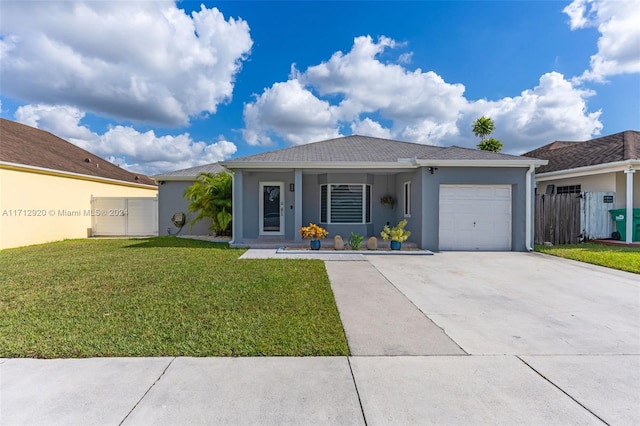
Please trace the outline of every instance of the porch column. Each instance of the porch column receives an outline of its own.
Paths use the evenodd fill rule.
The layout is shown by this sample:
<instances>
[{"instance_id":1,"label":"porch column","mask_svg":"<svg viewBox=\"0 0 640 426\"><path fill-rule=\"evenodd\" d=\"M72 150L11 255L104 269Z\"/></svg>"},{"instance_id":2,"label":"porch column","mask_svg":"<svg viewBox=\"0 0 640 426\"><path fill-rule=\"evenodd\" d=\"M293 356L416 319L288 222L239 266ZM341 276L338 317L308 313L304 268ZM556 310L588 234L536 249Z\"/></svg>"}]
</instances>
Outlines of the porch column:
<instances>
[{"instance_id":1,"label":"porch column","mask_svg":"<svg viewBox=\"0 0 640 426\"><path fill-rule=\"evenodd\" d=\"M235 169L233 174L232 201L232 244L243 244L243 177L242 170Z\"/></svg>"},{"instance_id":2,"label":"porch column","mask_svg":"<svg viewBox=\"0 0 640 426\"><path fill-rule=\"evenodd\" d=\"M302 226L302 169L294 169L294 241L298 242L302 242L302 237L298 231Z\"/></svg>"},{"instance_id":3,"label":"porch column","mask_svg":"<svg viewBox=\"0 0 640 426\"><path fill-rule=\"evenodd\" d=\"M630 166L626 171L625 169L626 179L626 243L630 244L633 240L633 177L635 170Z\"/></svg>"}]
</instances>

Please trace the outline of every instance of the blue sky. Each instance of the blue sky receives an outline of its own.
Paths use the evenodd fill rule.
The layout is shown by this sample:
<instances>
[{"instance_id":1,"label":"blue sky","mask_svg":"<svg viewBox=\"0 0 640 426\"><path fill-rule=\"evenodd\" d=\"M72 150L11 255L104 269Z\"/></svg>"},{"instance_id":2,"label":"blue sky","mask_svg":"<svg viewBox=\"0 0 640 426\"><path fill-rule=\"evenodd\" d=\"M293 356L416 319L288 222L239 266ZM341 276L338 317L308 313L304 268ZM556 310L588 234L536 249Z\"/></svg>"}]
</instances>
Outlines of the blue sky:
<instances>
[{"instance_id":1,"label":"blue sky","mask_svg":"<svg viewBox=\"0 0 640 426\"><path fill-rule=\"evenodd\" d=\"M470 123L483 114L492 117L497 125L494 135L504 143L504 152L518 154L556 140L581 140L640 127L640 9L633 0L515 1L444 1L376 2L260 1L203 2L159 0L139 1L0 1L0 116L49 131L133 171L155 174L253 153L345 135L360 134L438 145L476 146Z\"/></svg>"}]
</instances>

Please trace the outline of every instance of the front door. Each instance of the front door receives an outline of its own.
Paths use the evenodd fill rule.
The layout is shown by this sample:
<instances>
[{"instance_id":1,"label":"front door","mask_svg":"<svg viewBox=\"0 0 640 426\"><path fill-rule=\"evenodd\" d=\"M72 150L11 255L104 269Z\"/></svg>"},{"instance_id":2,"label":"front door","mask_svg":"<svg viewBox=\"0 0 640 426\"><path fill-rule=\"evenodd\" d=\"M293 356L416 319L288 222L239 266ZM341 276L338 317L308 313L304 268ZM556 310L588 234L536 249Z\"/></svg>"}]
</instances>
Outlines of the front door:
<instances>
[{"instance_id":1,"label":"front door","mask_svg":"<svg viewBox=\"0 0 640 426\"><path fill-rule=\"evenodd\" d=\"M261 182L260 185L260 235L284 235L284 182Z\"/></svg>"}]
</instances>

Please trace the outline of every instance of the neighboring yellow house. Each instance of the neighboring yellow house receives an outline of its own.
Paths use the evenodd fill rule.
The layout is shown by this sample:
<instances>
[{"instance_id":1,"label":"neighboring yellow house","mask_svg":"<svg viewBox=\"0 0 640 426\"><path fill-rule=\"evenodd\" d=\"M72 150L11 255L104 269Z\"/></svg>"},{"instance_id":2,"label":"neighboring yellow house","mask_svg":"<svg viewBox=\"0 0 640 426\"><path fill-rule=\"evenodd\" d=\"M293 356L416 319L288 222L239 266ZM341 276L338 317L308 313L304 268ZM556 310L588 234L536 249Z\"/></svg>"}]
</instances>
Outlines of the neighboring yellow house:
<instances>
[{"instance_id":1,"label":"neighboring yellow house","mask_svg":"<svg viewBox=\"0 0 640 426\"><path fill-rule=\"evenodd\" d=\"M157 186L154 180L144 175L129 172L48 132L0 118L0 249L16 247L65 239L84 238L92 236L92 227L97 215L115 216L128 214L117 209L110 211L93 210L92 197L139 197L152 198L157 197ZM151 220L157 221L157 213Z\"/></svg>"}]
</instances>

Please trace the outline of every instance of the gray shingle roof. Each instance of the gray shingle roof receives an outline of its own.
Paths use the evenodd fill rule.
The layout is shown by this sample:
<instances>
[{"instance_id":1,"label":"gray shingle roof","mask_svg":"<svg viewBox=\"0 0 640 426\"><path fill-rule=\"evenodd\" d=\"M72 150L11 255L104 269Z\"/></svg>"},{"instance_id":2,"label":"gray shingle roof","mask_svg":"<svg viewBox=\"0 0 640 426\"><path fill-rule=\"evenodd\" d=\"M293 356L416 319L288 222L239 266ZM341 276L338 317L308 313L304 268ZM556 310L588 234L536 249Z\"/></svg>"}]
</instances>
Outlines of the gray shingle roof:
<instances>
[{"instance_id":1,"label":"gray shingle roof","mask_svg":"<svg viewBox=\"0 0 640 426\"><path fill-rule=\"evenodd\" d=\"M539 167L535 173L541 173L571 169L601 164L640 159L640 131L626 131L585 141L570 142L566 141L557 141L523 154L525 156L549 160L548 165Z\"/></svg>"},{"instance_id":2,"label":"gray shingle roof","mask_svg":"<svg viewBox=\"0 0 640 426\"><path fill-rule=\"evenodd\" d=\"M425 160L431 159L450 160L507 160L522 159L521 157L458 147L442 147L363 136L354 135L301 145L248 156L237 158L223 162L223 164L238 165L245 163L268 162L279 163L302 163L309 162L338 163L342 162L349 163L357 162L374 163L397 163L399 159L410 159L415 158Z\"/></svg>"},{"instance_id":3,"label":"gray shingle roof","mask_svg":"<svg viewBox=\"0 0 640 426\"><path fill-rule=\"evenodd\" d=\"M5 119L0 118L0 161L28 166L115 180L136 184L152 185L156 187L156 182L149 177L142 174L133 173L117 166L83 149L48 132Z\"/></svg>"},{"instance_id":4,"label":"gray shingle roof","mask_svg":"<svg viewBox=\"0 0 640 426\"><path fill-rule=\"evenodd\" d=\"M224 167L218 163L212 163L193 167L160 174L153 177L162 178L166 180L173 177L180 178L195 178L202 173L207 173L216 174L225 171Z\"/></svg>"}]
</instances>

